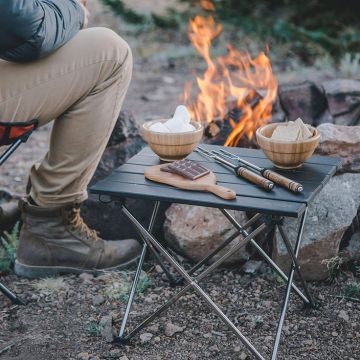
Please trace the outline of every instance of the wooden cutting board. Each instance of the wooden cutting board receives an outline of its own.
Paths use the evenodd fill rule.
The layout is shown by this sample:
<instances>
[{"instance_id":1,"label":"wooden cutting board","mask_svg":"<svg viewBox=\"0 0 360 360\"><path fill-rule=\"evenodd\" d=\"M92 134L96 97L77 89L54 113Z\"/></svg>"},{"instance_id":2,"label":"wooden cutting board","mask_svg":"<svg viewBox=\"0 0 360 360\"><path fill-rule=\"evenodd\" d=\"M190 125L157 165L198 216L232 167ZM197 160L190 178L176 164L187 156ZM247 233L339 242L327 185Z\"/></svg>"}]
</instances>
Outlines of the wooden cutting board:
<instances>
[{"instance_id":1,"label":"wooden cutting board","mask_svg":"<svg viewBox=\"0 0 360 360\"><path fill-rule=\"evenodd\" d=\"M162 165L158 165L149 167L145 170L144 174L146 178L152 181L161 183L173 186L181 189L197 191L203 191L210 192L226 200L236 199L236 193L230 189L216 184L216 177L214 173L210 171L210 173L195 180L187 179L177 174L166 172L160 170L162 166L166 166L167 164Z\"/></svg>"}]
</instances>

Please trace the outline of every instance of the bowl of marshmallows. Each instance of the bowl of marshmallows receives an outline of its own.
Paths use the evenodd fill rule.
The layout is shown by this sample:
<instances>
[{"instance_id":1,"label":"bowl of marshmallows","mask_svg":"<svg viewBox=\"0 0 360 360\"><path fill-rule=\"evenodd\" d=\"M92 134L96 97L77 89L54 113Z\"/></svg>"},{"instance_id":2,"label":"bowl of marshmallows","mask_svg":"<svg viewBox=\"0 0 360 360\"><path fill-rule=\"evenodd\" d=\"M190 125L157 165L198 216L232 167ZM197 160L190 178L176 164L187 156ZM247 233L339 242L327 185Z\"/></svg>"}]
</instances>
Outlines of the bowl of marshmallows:
<instances>
[{"instance_id":1,"label":"bowl of marshmallows","mask_svg":"<svg viewBox=\"0 0 360 360\"><path fill-rule=\"evenodd\" d=\"M191 121L191 117L187 109L183 104L177 107L173 117L169 119L152 120L143 124L142 129L142 135L150 147L159 157L162 161L173 161L185 158L189 154L190 154L201 140L203 135L203 127L200 123Z\"/></svg>"}]
</instances>

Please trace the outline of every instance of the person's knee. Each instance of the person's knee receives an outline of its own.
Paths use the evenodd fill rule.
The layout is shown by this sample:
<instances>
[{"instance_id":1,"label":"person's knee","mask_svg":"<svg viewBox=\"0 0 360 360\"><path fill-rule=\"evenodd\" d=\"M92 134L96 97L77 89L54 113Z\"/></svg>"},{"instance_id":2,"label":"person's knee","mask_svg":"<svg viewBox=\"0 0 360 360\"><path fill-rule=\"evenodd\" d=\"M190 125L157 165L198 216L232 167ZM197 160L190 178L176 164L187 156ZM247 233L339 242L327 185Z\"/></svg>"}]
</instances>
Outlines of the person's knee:
<instances>
[{"instance_id":1,"label":"person's knee","mask_svg":"<svg viewBox=\"0 0 360 360\"><path fill-rule=\"evenodd\" d=\"M105 56L104 60L112 60L121 65L126 64L127 66L132 65L132 55L130 47L126 41L115 32L113 30L106 28L99 27L97 28L92 28L94 39L93 38L94 43L99 45L103 49L100 49L104 52Z\"/></svg>"}]
</instances>

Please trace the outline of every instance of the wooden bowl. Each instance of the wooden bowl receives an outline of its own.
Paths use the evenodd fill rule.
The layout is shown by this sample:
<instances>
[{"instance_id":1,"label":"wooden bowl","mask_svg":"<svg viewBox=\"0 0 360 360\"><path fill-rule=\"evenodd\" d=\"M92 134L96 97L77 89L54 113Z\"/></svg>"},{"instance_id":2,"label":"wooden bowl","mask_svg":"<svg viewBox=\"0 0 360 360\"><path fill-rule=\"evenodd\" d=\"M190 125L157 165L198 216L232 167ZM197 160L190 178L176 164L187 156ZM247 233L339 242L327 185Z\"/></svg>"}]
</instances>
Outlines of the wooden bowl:
<instances>
[{"instance_id":1,"label":"wooden bowl","mask_svg":"<svg viewBox=\"0 0 360 360\"><path fill-rule=\"evenodd\" d=\"M203 126L197 122L190 122L195 127L196 131L177 133L164 133L151 131L149 128L153 123L160 122L166 122L168 119L162 119L160 120L155 120L144 123L142 127L142 136L148 143L151 149L158 155L161 160L170 162L184 158L192 152L201 140L203 135Z\"/></svg>"},{"instance_id":2,"label":"wooden bowl","mask_svg":"<svg viewBox=\"0 0 360 360\"><path fill-rule=\"evenodd\" d=\"M291 169L299 167L312 155L319 142L320 135L317 129L311 126L306 124L313 136L307 140L289 141L283 141L271 139L272 134L277 126L286 126L286 123L272 123L257 129L256 134L256 138L259 145L265 154L274 164L277 168Z\"/></svg>"}]
</instances>

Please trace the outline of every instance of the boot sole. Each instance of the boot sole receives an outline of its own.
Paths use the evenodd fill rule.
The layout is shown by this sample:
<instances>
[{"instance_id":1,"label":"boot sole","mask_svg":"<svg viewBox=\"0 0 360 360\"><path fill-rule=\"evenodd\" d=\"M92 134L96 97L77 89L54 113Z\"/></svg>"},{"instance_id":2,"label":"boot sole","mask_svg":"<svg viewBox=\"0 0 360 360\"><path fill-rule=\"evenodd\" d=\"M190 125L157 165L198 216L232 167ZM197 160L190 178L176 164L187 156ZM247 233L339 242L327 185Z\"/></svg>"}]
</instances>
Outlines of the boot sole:
<instances>
[{"instance_id":1,"label":"boot sole","mask_svg":"<svg viewBox=\"0 0 360 360\"><path fill-rule=\"evenodd\" d=\"M94 275L101 275L107 272L112 271L121 270L136 262L140 257L140 255L124 263L114 267L101 269L88 269L72 267L48 266L38 266L28 265L21 263L17 260L15 262L14 271L17 276L29 278L38 278L51 277L69 274L75 274L88 273Z\"/></svg>"}]
</instances>

